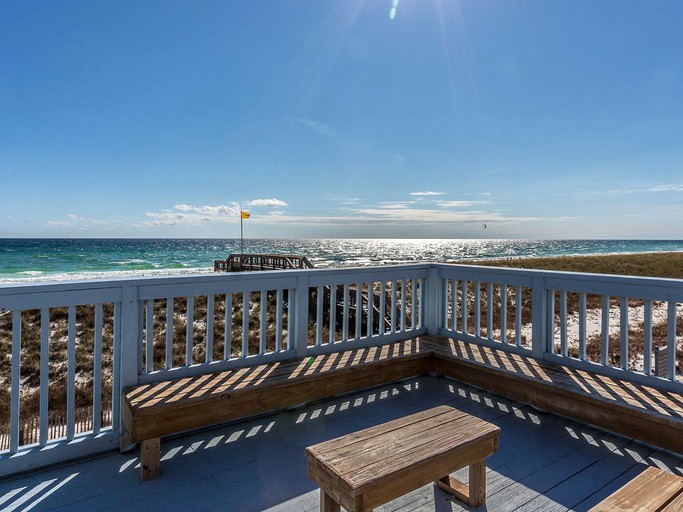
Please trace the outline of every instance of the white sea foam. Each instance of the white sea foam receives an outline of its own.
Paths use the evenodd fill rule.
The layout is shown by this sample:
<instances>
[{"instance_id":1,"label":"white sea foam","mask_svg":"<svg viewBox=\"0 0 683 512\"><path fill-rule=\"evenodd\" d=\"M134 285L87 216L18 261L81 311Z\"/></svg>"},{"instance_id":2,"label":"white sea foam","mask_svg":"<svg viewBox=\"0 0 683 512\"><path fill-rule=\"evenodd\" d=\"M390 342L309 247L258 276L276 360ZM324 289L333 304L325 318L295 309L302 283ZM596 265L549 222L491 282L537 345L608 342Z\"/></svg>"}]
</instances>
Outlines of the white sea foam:
<instances>
[{"instance_id":1,"label":"white sea foam","mask_svg":"<svg viewBox=\"0 0 683 512\"><path fill-rule=\"evenodd\" d=\"M27 284L43 282L57 282L91 280L113 280L132 277L136 278L166 276L183 275L194 275L214 272L212 268L207 267L203 268L161 269L129 270L125 271L102 271L46 274L42 272L23 272L20 274L15 274L12 278L4 276L0 278L0 284Z\"/></svg>"}]
</instances>

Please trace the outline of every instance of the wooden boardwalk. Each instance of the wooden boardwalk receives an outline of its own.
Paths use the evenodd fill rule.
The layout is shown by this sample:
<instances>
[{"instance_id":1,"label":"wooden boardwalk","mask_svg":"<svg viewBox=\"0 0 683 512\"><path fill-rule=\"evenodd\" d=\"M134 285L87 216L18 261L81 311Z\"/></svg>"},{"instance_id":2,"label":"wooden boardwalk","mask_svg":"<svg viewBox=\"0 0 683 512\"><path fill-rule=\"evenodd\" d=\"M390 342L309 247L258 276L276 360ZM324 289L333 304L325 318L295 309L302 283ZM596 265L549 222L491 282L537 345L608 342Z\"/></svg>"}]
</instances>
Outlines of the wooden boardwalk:
<instances>
[{"instance_id":1,"label":"wooden boardwalk","mask_svg":"<svg viewBox=\"0 0 683 512\"><path fill-rule=\"evenodd\" d=\"M55 511L131 510L162 511L251 511L293 512L318 510L319 496L315 484L306 477L305 447L364 428L443 404L452 406L501 427L499 451L487 460L487 511L545 511L586 510L651 465L682 475L683 459L634 441L526 406L450 379L425 376L284 412L162 441L162 458L173 462L163 466L163 477L143 484L139 482L137 453L123 454L116 453L29 475L0 482L0 508L11 510ZM429 485L377 509L381 511L467 511L434 485ZM455 475L466 481L466 470Z\"/></svg>"}]
</instances>

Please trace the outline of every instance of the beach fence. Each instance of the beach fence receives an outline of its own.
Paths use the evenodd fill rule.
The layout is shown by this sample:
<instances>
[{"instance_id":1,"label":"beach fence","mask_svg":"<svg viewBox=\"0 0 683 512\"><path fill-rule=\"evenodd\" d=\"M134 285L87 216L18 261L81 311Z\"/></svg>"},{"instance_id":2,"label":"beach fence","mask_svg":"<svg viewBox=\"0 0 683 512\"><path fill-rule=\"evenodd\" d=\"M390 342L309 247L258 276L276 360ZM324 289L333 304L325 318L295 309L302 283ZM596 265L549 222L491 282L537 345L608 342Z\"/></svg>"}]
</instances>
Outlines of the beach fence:
<instances>
[{"instance_id":1,"label":"beach fence","mask_svg":"<svg viewBox=\"0 0 683 512\"><path fill-rule=\"evenodd\" d=\"M24 420L20 423L19 440L20 445L31 445L39 442L40 434L40 416L35 415ZM65 438L67 434L67 417L66 413L53 412L48 414L48 423L47 430L49 439L55 439ZM77 434L88 432L94 430L93 407L86 407L75 410L75 423L74 427ZM8 450L10 447L10 423L0 424L0 450ZM112 412L110 407L100 411L100 424L103 426L110 426L112 419Z\"/></svg>"}]
</instances>

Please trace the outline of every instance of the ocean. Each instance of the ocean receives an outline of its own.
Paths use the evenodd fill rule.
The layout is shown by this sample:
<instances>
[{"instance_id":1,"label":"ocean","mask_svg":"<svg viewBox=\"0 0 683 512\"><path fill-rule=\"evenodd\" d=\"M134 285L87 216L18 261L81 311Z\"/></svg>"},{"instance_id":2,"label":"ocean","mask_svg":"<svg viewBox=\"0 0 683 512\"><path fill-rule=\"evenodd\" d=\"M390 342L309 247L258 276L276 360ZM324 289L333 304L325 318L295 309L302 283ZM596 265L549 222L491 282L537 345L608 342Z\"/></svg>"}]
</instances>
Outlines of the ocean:
<instances>
[{"instance_id":1,"label":"ocean","mask_svg":"<svg viewBox=\"0 0 683 512\"><path fill-rule=\"evenodd\" d=\"M0 283L56 281L162 275L190 274L212 271L214 259L224 259L231 253L240 253L240 239L0 239ZM304 255L318 268L381 265L424 262L444 262L458 260L476 261L481 259L553 256L683 251L683 240L495 240L483 239L473 240L451 239L426 240L380 239L244 239L244 253L270 253Z\"/></svg>"}]
</instances>

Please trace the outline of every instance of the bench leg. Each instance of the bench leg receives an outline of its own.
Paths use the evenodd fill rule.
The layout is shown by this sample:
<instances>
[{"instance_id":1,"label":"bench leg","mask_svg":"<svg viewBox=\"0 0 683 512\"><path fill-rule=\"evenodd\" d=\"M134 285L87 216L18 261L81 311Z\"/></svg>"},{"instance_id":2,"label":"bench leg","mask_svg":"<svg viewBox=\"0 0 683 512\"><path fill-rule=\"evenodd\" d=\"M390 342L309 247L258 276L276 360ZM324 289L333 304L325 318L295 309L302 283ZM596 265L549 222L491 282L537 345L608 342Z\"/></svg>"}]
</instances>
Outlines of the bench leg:
<instances>
[{"instance_id":1,"label":"bench leg","mask_svg":"<svg viewBox=\"0 0 683 512\"><path fill-rule=\"evenodd\" d=\"M477 507L484 504L486 500L486 466L485 459L474 463L469 466L469 500L468 504L473 507Z\"/></svg>"},{"instance_id":2,"label":"bench leg","mask_svg":"<svg viewBox=\"0 0 683 512\"><path fill-rule=\"evenodd\" d=\"M145 481L157 478L160 473L160 438L151 439L142 441L140 447L140 471L141 481Z\"/></svg>"},{"instance_id":3,"label":"bench leg","mask_svg":"<svg viewBox=\"0 0 683 512\"><path fill-rule=\"evenodd\" d=\"M328 494L322 489L320 489L320 512L340 512L341 508L339 504Z\"/></svg>"},{"instance_id":4,"label":"bench leg","mask_svg":"<svg viewBox=\"0 0 683 512\"><path fill-rule=\"evenodd\" d=\"M486 468L485 459L474 463L469 466L469 484L467 485L452 477L446 476L436 482L437 486L452 495L457 499L475 508L485 503L486 495Z\"/></svg>"}]
</instances>

